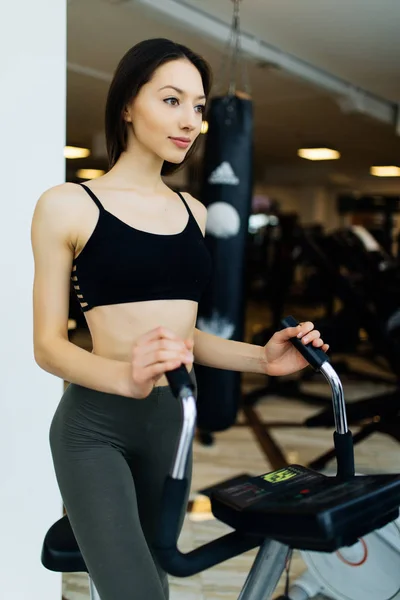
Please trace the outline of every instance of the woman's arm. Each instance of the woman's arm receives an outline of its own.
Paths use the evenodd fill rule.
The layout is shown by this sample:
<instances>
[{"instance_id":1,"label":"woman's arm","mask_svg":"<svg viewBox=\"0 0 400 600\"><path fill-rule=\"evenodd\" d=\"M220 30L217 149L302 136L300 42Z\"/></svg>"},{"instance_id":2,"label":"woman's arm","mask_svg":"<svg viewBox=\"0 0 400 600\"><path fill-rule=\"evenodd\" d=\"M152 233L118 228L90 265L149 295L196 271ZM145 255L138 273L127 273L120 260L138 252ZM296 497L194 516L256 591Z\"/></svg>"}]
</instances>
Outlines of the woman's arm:
<instances>
[{"instance_id":1,"label":"woman's arm","mask_svg":"<svg viewBox=\"0 0 400 600\"><path fill-rule=\"evenodd\" d=\"M42 346L40 350L35 347L35 360L42 369L70 383L74 383L98 391L130 397L135 397L131 371L131 364L102 357L93 354L77 346L63 337L49 339L47 344Z\"/></svg>"},{"instance_id":2,"label":"woman's arm","mask_svg":"<svg viewBox=\"0 0 400 600\"><path fill-rule=\"evenodd\" d=\"M229 370L254 373L266 374L267 365L263 355L263 347L247 343L229 340L210 334L203 332L196 328L194 334L194 361L200 365Z\"/></svg>"},{"instance_id":3,"label":"woman's arm","mask_svg":"<svg viewBox=\"0 0 400 600\"><path fill-rule=\"evenodd\" d=\"M130 363L100 357L78 347L68 340L68 324L70 280L73 257L73 243L77 213L74 209L75 187L70 184L63 184L49 190L42 195L36 206L32 222L31 237L35 268L33 294L34 330L34 354L37 364L43 369L69 382L74 383L99 391L118 394L131 397L135 396Z\"/></svg>"}]
</instances>

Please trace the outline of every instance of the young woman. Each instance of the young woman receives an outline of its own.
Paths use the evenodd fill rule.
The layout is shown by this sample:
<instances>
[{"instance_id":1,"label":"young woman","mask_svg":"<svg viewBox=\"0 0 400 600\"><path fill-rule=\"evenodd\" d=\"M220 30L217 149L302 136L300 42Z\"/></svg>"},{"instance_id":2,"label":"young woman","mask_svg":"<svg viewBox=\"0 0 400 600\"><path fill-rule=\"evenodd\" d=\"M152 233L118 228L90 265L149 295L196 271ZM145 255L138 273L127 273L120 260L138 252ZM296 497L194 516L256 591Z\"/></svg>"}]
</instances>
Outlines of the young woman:
<instances>
[{"instance_id":1,"label":"young woman","mask_svg":"<svg viewBox=\"0 0 400 600\"><path fill-rule=\"evenodd\" d=\"M110 168L105 175L87 184L64 183L45 192L38 201L32 222L32 242L35 264L34 299L34 356L40 367L70 382L57 408L50 429L50 443L57 480L69 519L91 576L102 600L167 600L168 578L156 562L152 550L163 483L172 463L181 422L181 411L167 384L165 373L184 363L195 383L193 362L218 368L278 375L293 373L307 365L288 340L298 334L316 347L328 348L310 322L275 334L265 347L221 339L195 329L198 301L207 282L212 264L204 243L206 208L189 194L176 194L163 182L162 175L171 173L190 157L200 132L205 103L210 91L211 75L207 62L186 47L161 38L135 45L121 60L110 87L106 107L106 134ZM69 342L67 330L70 277L92 336L92 354ZM187 477L191 477L191 460L187 461Z\"/></svg>"}]
</instances>

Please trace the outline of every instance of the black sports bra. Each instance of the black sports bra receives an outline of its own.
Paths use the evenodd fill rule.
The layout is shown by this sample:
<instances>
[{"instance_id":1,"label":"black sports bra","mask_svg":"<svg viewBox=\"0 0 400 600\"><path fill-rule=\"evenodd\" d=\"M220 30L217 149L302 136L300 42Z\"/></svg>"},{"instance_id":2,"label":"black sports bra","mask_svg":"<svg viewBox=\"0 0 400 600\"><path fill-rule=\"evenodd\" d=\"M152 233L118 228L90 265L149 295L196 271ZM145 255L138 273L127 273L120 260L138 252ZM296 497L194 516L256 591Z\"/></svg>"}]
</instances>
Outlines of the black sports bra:
<instances>
[{"instance_id":1,"label":"black sports bra","mask_svg":"<svg viewBox=\"0 0 400 600\"><path fill-rule=\"evenodd\" d=\"M163 299L186 299L198 302L210 278L212 265L211 256L206 246L202 232L182 195L177 192L188 210L189 218L183 231L173 235L156 234L136 229L106 210L92 191L85 184L81 184L99 208L99 216L95 229L78 257L74 259L71 277L78 301L84 313L97 306Z\"/></svg>"}]
</instances>

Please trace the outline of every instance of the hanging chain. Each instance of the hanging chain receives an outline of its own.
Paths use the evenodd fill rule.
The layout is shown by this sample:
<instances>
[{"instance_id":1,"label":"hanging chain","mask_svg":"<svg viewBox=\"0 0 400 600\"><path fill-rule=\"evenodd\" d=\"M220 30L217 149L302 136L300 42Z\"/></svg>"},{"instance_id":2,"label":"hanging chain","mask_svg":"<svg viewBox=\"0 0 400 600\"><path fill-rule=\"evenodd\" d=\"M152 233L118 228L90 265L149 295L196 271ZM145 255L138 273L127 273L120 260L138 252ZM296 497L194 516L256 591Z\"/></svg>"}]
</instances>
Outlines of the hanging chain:
<instances>
[{"instance_id":1,"label":"hanging chain","mask_svg":"<svg viewBox=\"0 0 400 600\"><path fill-rule=\"evenodd\" d=\"M240 0L233 0L234 4L234 10L231 31L231 38L232 56L230 62L229 95L235 94L236 90L236 78L237 66L239 61L240 41Z\"/></svg>"},{"instance_id":2,"label":"hanging chain","mask_svg":"<svg viewBox=\"0 0 400 600\"><path fill-rule=\"evenodd\" d=\"M237 80L236 76L239 68L243 79L244 89L246 93L250 92L246 62L243 57L241 42L240 4L241 0L232 0L234 4L234 8L231 32L231 41L230 45L232 49L230 76L229 94L231 95L235 94L237 87Z\"/></svg>"},{"instance_id":3,"label":"hanging chain","mask_svg":"<svg viewBox=\"0 0 400 600\"><path fill-rule=\"evenodd\" d=\"M228 74L228 93L230 96L235 95L237 88L237 75L239 68L242 77L243 89L247 94L250 94L250 88L246 62L243 58L243 54L241 44L240 7L240 0L232 0L234 7L231 29L230 34L225 47L223 59L220 66L218 80L222 88L224 80Z\"/></svg>"}]
</instances>

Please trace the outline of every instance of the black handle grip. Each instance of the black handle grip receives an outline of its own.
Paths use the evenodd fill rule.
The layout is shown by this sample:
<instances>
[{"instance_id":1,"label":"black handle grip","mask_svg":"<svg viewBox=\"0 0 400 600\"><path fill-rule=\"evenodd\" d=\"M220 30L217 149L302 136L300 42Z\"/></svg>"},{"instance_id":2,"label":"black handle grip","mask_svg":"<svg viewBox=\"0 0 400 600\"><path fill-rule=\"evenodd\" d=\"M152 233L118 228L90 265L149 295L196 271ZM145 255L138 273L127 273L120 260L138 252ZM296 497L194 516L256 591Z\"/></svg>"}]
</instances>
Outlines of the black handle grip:
<instances>
[{"instance_id":1,"label":"black handle grip","mask_svg":"<svg viewBox=\"0 0 400 600\"><path fill-rule=\"evenodd\" d=\"M346 481L354 477L355 473L354 451L353 446L353 437L351 431L341 434L335 431L334 434L334 444L336 452L337 466L337 476L338 478Z\"/></svg>"},{"instance_id":2,"label":"black handle grip","mask_svg":"<svg viewBox=\"0 0 400 600\"><path fill-rule=\"evenodd\" d=\"M312 343L304 345L300 338L295 337L290 340L294 346L310 364L314 370L319 371L321 366L326 362L330 362L329 358L325 352L319 348L312 347ZM297 320L292 316L288 316L281 321L282 329L290 327L297 327L299 324Z\"/></svg>"},{"instance_id":3,"label":"black handle grip","mask_svg":"<svg viewBox=\"0 0 400 600\"><path fill-rule=\"evenodd\" d=\"M172 391L175 397L179 398L183 389L188 387L194 393L195 387L185 366L183 364L179 367L171 371L166 372L165 374Z\"/></svg>"}]
</instances>

